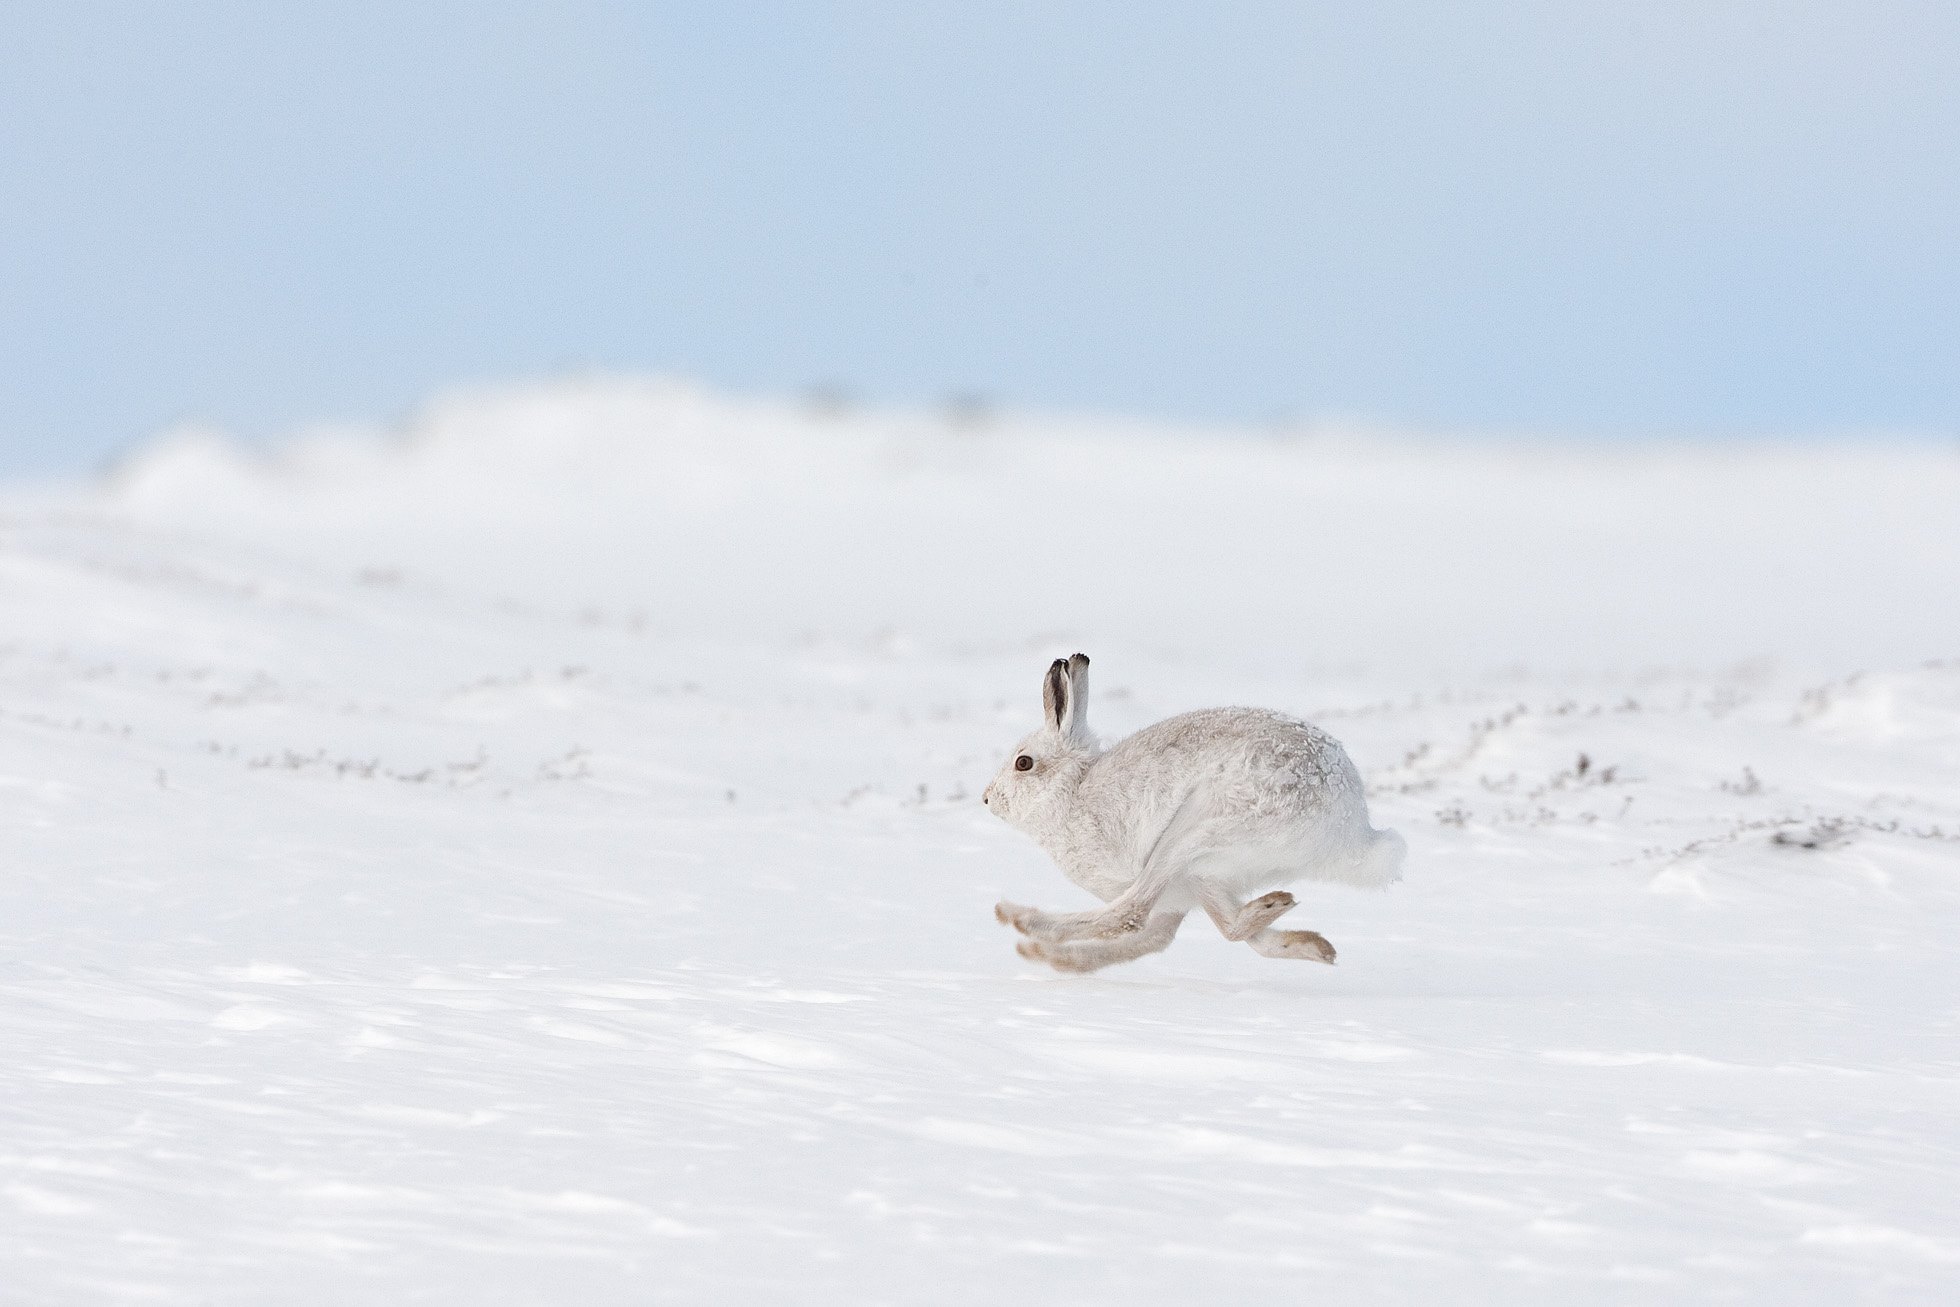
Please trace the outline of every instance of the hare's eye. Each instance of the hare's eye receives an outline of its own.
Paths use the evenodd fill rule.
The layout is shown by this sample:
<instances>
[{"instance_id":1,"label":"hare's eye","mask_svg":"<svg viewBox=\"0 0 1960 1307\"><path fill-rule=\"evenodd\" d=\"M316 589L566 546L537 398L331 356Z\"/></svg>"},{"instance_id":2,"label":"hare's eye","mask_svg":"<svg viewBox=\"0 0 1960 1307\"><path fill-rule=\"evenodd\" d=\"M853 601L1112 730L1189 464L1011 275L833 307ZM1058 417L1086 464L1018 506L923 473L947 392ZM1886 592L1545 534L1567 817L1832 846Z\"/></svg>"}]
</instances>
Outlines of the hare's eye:
<instances>
[{"instance_id":1,"label":"hare's eye","mask_svg":"<svg viewBox=\"0 0 1960 1307\"><path fill-rule=\"evenodd\" d=\"M1015 767L1017 771L1027 771L1033 768L1034 762L1031 756L1023 754L1017 757L1015 761Z\"/></svg>"}]
</instances>

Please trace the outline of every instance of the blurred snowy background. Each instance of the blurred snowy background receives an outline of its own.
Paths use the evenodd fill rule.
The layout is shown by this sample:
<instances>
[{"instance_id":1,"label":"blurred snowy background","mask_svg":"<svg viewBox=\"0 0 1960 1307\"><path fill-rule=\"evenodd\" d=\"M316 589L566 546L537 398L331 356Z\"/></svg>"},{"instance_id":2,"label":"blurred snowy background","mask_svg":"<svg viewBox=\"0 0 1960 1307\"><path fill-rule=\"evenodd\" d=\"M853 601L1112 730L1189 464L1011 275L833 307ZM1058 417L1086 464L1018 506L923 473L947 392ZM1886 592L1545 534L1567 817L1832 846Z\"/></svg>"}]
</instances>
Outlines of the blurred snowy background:
<instances>
[{"instance_id":1,"label":"blurred snowy background","mask_svg":"<svg viewBox=\"0 0 1960 1307\"><path fill-rule=\"evenodd\" d=\"M1300 1301L1943 1301L1960 1293L1960 479L1959 18L1937 5L829 6L72 6L0 12L0 1297L35 1302L1065 1302ZM1412 857L1391 892L1308 892L1294 917L1340 947L1335 969L1264 960L1193 925L1168 953L1086 979L1035 971L991 917L995 898L1075 908L1083 897L974 796L1035 713L1046 660L1081 648L1097 659L1096 725L1113 737L1185 708L1249 701L1309 715L1345 741Z\"/></svg>"}]
</instances>

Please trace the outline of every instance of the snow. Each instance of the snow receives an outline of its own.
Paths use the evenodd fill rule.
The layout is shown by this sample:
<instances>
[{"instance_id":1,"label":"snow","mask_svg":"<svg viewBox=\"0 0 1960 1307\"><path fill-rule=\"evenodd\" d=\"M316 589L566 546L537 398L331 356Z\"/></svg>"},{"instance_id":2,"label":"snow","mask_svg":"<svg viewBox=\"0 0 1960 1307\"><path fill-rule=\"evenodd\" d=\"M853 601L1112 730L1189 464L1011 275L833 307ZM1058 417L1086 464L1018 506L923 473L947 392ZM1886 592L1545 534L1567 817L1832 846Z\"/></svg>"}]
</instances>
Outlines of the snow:
<instances>
[{"instance_id":1,"label":"snow","mask_svg":"<svg viewBox=\"0 0 1960 1307\"><path fill-rule=\"evenodd\" d=\"M659 1302L1936 1301L1960 1292L1960 513L1960 453L1932 443L1556 446L1348 431L1197 432L1058 419L825 412L726 400L669 383L592 381L448 398L398 432L310 431L265 455L178 431L95 484L0 493L0 958L0 1285L27 1302ZM980 808L977 791L1036 715L1046 662L1080 647L1097 661L1092 722L1111 738L1190 707L1247 702L1305 714L1344 741L1369 782L1374 819L1410 840L1405 882L1379 894L1309 886L1284 926L1320 929L1341 951L1337 968L1263 959L1193 920L1166 954L1083 978L1023 963L991 904L1087 905L1033 846Z\"/></svg>"}]
</instances>

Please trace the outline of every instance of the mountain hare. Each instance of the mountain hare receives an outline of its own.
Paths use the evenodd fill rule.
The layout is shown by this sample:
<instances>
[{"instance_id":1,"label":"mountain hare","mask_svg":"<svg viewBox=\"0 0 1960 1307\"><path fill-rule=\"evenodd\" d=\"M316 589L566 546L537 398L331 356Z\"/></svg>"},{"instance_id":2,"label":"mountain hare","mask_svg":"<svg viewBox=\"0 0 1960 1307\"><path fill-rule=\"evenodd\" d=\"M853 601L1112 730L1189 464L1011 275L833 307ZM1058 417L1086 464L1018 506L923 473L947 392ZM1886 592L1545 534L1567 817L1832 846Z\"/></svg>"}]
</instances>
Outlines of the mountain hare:
<instances>
[{"instance_id":1,"label":"mountain hare","mask_svg":"<svg viewBox=\"0 0 1960 1307\"><path fill-rule=\"evenodd\" d=\"M1246 942L1263 956L1334 962L1334 948L1317 932L1267 928L1297 901L1278 886L1306 878L1377 887L1397 880L1406 845L1398 833L1371 828L1360 776L1339 743L1309 723L1261 709L1223 708L1190 712L1156 723L1102 752L1087 726L1088 658L1079 654L1051 665L1043 682L1044 727L1025 738L982 795L990 811L1034 839L1073 881L1108 904L1096 912L1050 913L1001 901L995 916L1028 937L1017 944L1019 953L1064 971L1089 971L1165 949L1189 911L1201 907L1227 939Z\"/></svg>"}]
</instances>

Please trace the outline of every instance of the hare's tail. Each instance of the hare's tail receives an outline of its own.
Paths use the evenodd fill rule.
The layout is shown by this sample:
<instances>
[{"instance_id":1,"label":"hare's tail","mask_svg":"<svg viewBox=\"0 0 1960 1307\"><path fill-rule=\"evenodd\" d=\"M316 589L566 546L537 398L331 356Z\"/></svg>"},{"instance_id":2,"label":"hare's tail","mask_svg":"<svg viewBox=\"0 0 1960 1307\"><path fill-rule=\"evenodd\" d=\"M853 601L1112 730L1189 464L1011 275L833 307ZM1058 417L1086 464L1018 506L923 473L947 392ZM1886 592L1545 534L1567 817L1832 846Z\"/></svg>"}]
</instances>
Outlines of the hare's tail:
<instances>
[{"instance_id":1,"label":"hare's tail","mask_svg":"<svg viewBox=\"0 0 1960 1307\"><path fill-rule=\"evenodd\" d=\"M1400 880L1402 866L1407 850L1406 840L1394 830L1376 830L1356 857L1347 879L1357 885L1367 887L1381 887Z\"/></svg>"}]
</instances>

